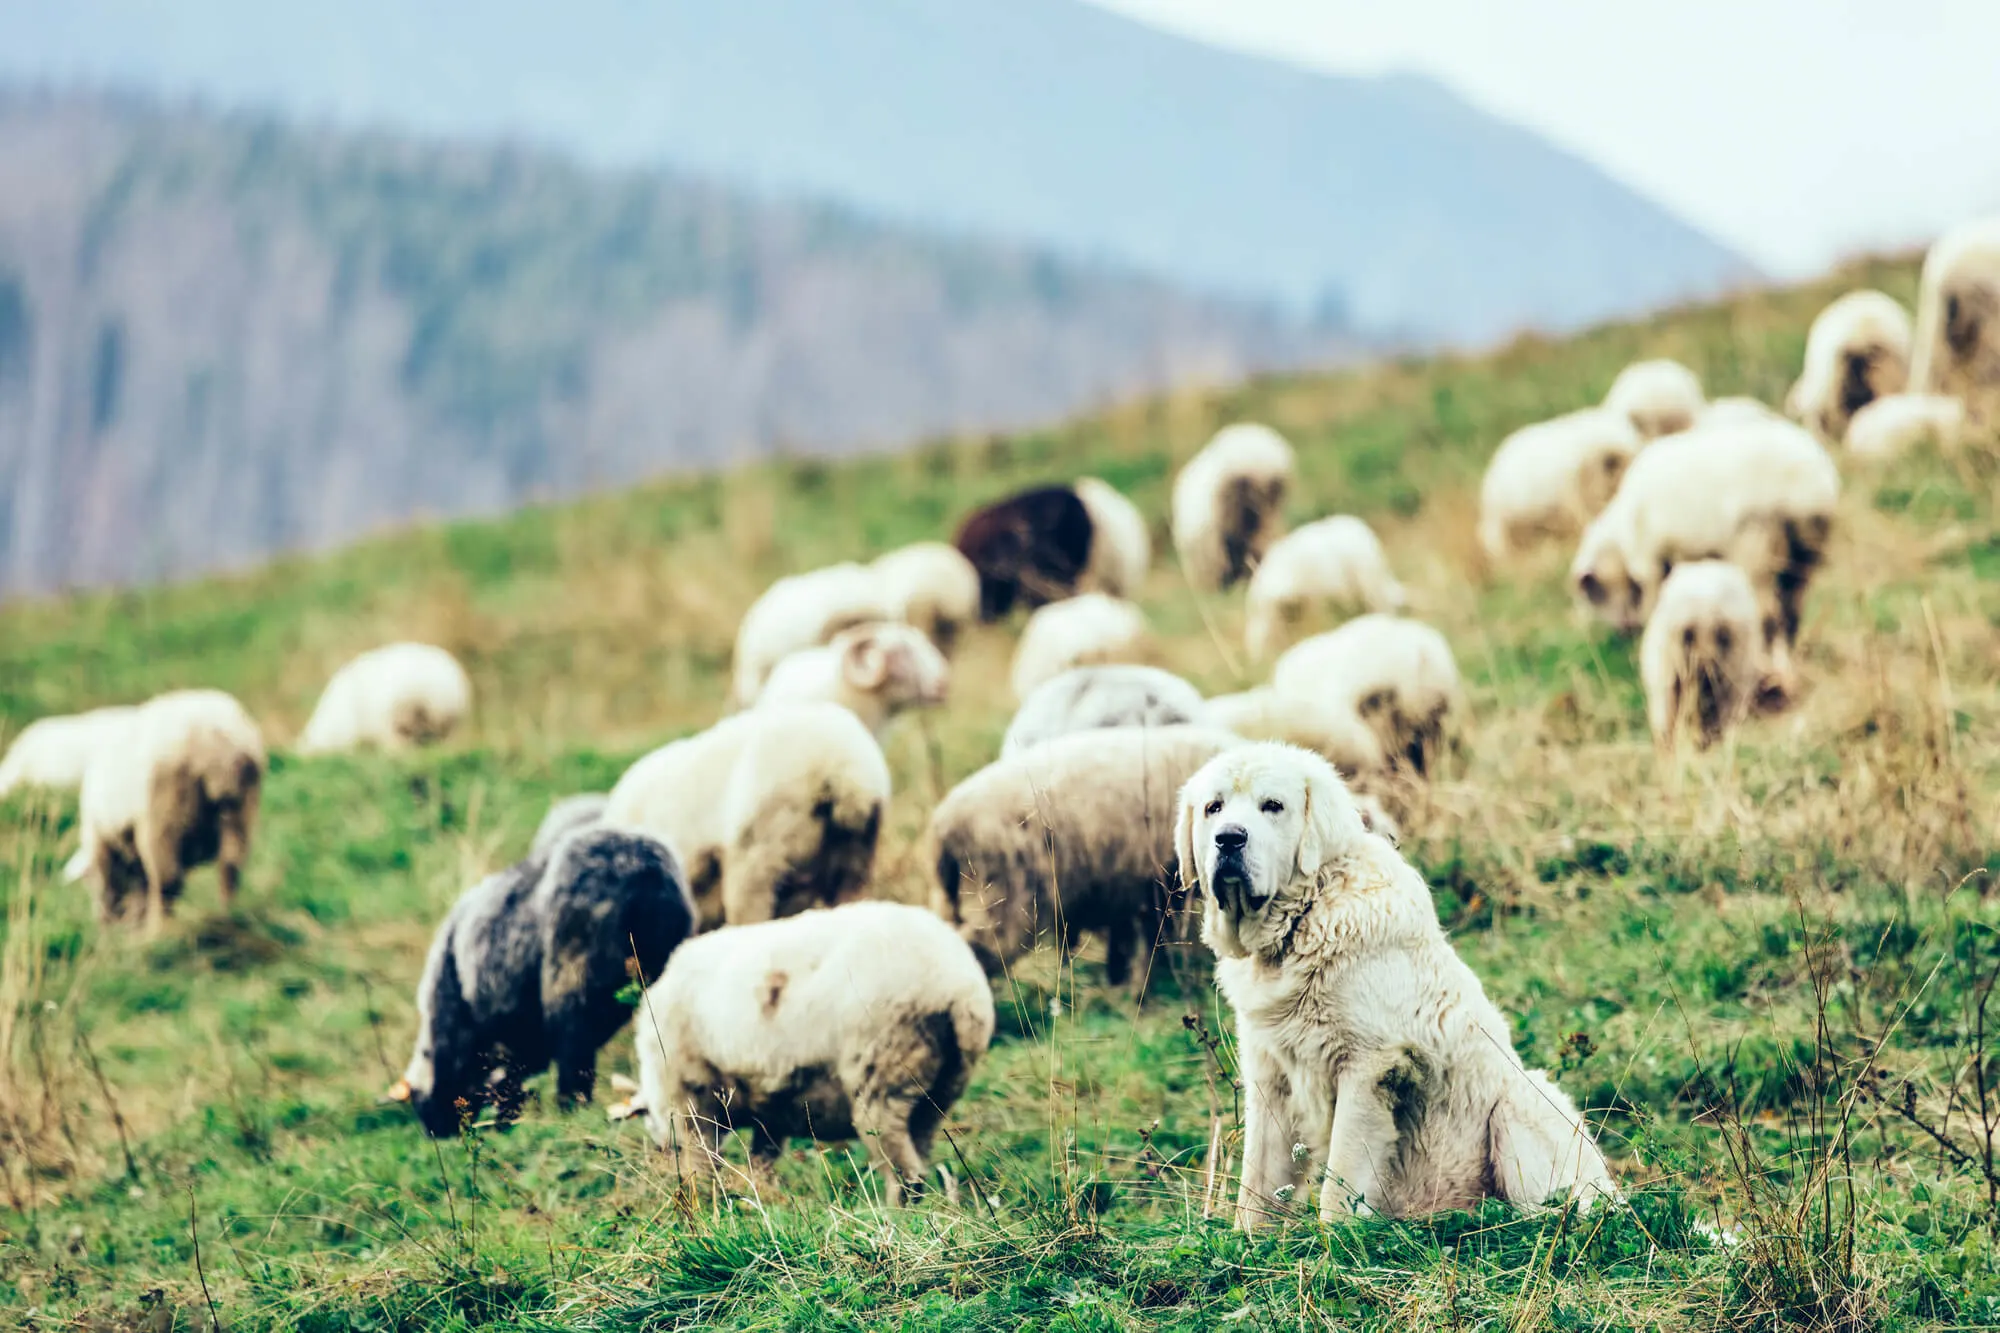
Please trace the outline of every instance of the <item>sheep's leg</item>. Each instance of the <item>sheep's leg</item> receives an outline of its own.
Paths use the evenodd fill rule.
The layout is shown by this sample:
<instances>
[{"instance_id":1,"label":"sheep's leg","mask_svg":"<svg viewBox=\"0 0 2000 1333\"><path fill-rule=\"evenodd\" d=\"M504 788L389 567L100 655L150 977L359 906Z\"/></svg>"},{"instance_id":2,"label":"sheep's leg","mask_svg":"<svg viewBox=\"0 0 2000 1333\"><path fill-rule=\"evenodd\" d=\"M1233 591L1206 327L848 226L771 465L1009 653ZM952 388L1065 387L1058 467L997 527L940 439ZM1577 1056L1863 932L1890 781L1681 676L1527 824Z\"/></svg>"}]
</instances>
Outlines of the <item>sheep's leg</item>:
<instances>
[{"instance_id":1,"label":"sheep's leg","mask_svg":"<svg viewBox=\"0 0 2000 1333\"><path fill-rule=\"evenodd\" d=\"M568 1039L557 1042L556 1050L558 1106L564 1110L592 1101L594 1096L596 1073L596 1051L576 1044Z\"/></svg>"},{"instance_id":2,"label":"sheep's leg","mask_svg":"<svg viewBox=\"0 0 2000 1333\"><path fill-rule=\"evenodd\" d=\"M219 817L218 872L222 905L227 910L234 907L250 845L250 831L256 817L259 801L258 790L253 786L236 804L221 811Z\"/></svg>"},{"instance_id":3,"label":"sheep's leg","mask_svg":"<svg viewBox=\"0 0 2000 1333\"><path fill-rule=\"evenodd\" d=\"M136 850L147 881L148 930L157 931L163 926L170 904L180 896L186 869L180 864L180 845L182 837L204 813L198 787L185 771L170 769L155 774L149 788L147 802L136 827Z\"/></svg>"},{"instance_id":4,"label":"sheep's leg","mask_svg":"<svg viewBox=\"0 0 2000 1333\"><path fill-rule=\"evenodd\" d=\"M494 1106L497 1128L508 1129L519 1116L525 1101L525 1092L520 1074L515 1068L510 1057L509 1063L500 1068L498 1078L489 1083L490 1102Z\"/></svg>"},{"instance_id":5,"label":"sheep's leg","mask_svg":"<svg viewBox=\"0 0 2000 1333\"><path fill-rule=\"evenodd\" d=\"M1128 922L1116 922L1105 930L1106 961L1105 965L1107 983L1113 987L1124 987L1130 976L1135 932L1133 924Z\"/></svg>"},{"instance_id":6,"label":"sheep's leg","mask_svg":"<svg viewBox=\"0 0 2000 1333\"><path fill-rule=\"evenodd\" d=\"M704 1178L720 1189L723 1168L722 1141L729 1128L720 1108L706 1089L682 1089L680 1108L656 1112L649 1107L649 1125L656 1114L661 1124L654 1137L659 1146L668 1153L675 1176L683 1187L695 1190Z\"/></svg>"},{"instance_id":7,"label":"sheep's leg","mask_svg":"<svg viewBox=\"0 0 2000 1333\"><path fill-rule=\"evenodd\" d=\"M749 1153L750 1178L754 1189L761 1193L774 1191L777 1181L777 1164L785 1149L785 1141L772 1134L761 1120L752 1123Z\"/></svg>"},{"instance_id":8,"label":"sheep's leg","mask_svg":"<svg viewBox=\"0 0 2000 1333\"><path fill-rule=\"evenodd\" d=\"M884 1181L885 1200L892 1206L900 1206L908 1195L913 1196L922 1194L927 1166L910 1133L910 1123L921 1099L908 1096L873 1098L855 1105L855 1128L867 1144Z\"/></svg>"},{"instance_id":9,"label":"sheep's leg","mask_svg":"<svg viewBox=\"0 0 2000 1333\"><path fill-rule=\"evenodd\" d=\"M96 899L99 922L108 925L123 917L128 889L125 864L110 847L100 842L96 848L94 862Z\"/></svg>"}]
</instances>

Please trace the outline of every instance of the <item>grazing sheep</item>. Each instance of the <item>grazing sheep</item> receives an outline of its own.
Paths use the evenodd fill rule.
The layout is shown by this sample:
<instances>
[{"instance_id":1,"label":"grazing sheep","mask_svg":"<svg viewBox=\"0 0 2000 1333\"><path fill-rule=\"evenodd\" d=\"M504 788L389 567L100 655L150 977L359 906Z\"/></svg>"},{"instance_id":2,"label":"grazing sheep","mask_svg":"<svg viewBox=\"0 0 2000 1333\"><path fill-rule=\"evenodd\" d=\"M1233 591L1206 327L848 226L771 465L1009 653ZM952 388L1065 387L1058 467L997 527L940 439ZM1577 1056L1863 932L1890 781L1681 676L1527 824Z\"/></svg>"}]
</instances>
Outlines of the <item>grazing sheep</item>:
<instances>
[{"instance_id":1,"label":"grazing sheep","mask_svg":"<svg viewBox=\"0 0 2000 1333\"><path fill-rule=\"evenodd\" d=\"M23 729L0 760L0 797L20 787L31 786L71 790L79 785L96 753L122 736L137 711L131 706L98 708L81 714L40 718Z\"/></svg>"},{"instance_id":2,"label":"grazing sheep","mask_svg":"<svg viewBox=\"0 0 2000 1333\"><path fill-rule=\"evenodd\" d=\"M1704 394L1698 377L1688 368L1670 359L1655 359L1629 364L1615 379L1604 400L1603 407L1628 417L1644 439L1651 440L1690 429L1704 406Z\"/></svg>"},{"instance_id":3,"label":"grazing sheep","mask_svg":"<svg viewBox=\"0 0 2000 1333\"><path fill-rule=\"evenodd\" d=\"M788 654L770 673L757 699L758 706L819 701L839 704L855 714L878 739L893 718L910 707L942 705L949 689L950 669L944 657L920 630L904 624L876 624L843 631L825 645Z\"/></svg>"},{"instance_id":4,"label":"grazing sheep","mask_svg":"<svg viewBox=\"0 0 2000 1333\"><path fill-rule=\"evenodd\" d=\"M265 763L265 749L257 725L234 698L217 690L189 690L160 695L137 709L115 744L99 749L83 777L80 800L81 848L67 868L67 878L93 877L100 921L108 923L127 915L129 899L143 890L147 924L158 930L182 892L187 871L212 861L217 864L223 906L233 905L256 822Z\"/></svg>"},{"instance_id":5,"label":"grazing sheep","mask_svg":"<svg viewBox=\"0 0 2000 1333\"><path fill-rule=\"evenodd\" d=\"M1872 402L1855 414L1845 434L1848 455L1862 459L1887 461L1926 441L1946 450L1956 446L1967 421L1964 404L1957 398L1928 394L1890 394Z\"/></svg>"},{"instance_id":6,"label":"grazing sheep","mask_svg":"<svg viewBox=\"0 0 2000 1333\"><path fill-rule=\"evenodd\" d=\"M1830 443L1840 443L1854 414L1880 397L1901 392L1908 383L1912 328L1909 314L1897 301L1880 291L1864 290L1845 294L1827 306L1813 322L1808 338L1802 374L1786 398L1787 413Z\"/></svg>"},{"instance_id":7,"label":"grazing sheep","mask_svg":"<svg viewBox=\"0 0 2000 1333\"><path fill-rule=\"evenodd\" d=\"M727 718L706 731L655 750L635 763L614 786L603 818L608 825L638 828L666 840L681 859L702 927L763 921L860 895L871 874L882 817L890 797L890 775L881 750L863 723L846 708L830 703L773 704Z\"/></svg>"},{"instance_id":8,"label":"grazing sheep","mask_svg":"<svg viewBox=\"0 0 2000 1333\"><path fill-rule=\"evenodd\" d=\"M871 564L894 616L922 631L941 652L950 654L961 632L980 617L980 578L977 570L958 549L946 543L932 541L912 544L879 557Z\"/></svg>"},{"instance_id":9,"label":"grazing sheep","mask_svg":"<svg viewBox=\"0 0 2000 1333\"><path fill-rule=\"evenodd\" d=\"M1057 486L1022 492L977 510L963 521L953 543L979 573L981 618L989 622L1006 616L1017 603L1031 608L1075 594L1088 567L1095 533L1090 511L1074 488Z\"/></svg>"},{"instance_id":10,"label":"grazing sheep","mask_svg":"<svg viewBox=\"0 0 2000 1333\"><path fill-rule=\"evenodd\" d=\"M1347 777L1379 771L1388 766L1380 737L1350 704L1304 694L1283 694L1270 687L1208 699L1200 716L1204 725L1234 733L1250 741L1279 741L1317 752Z\"/></svg>"},{"instance_id":11,"label":"grazing sheep","mask_svg":"<svg viewBox=\"0 0 2000 1333\"><path fill-rule=\"evenodd\" d=\"M1446 718L1457 705L1462 689L1450 646L1438 631L1413 619L1374 613L1353 620L1333 631L1304 640L1277 659L1271 685L1281 695L1309 697L1331 708L1355 713L1374 731L1392 765L1405 765L1418 776L1427 774L1442 744Z\"/></svg>"},{"instance_id":12,"label":"grazing sheep","mask_svg":"<svg viewBox=\"0 0 2000 1333\"><path fill-rule=\"evenodd\" d=\"M1961 225L1941 237L1928 252L1922 271L1909 387L1916 392L1952 396L1964 402L1971 420L1989 426L2000 421L2000 216Z\"/></svg>"},{"instance_id":13,"label":"grazing sheep","mask_svg":"<svg viewBox=\"0 0 2000 1333\"><path fill-rule=\"evenodd\" d=\"M1146 521L1134 504L1114 487L1092 476L1075 481L1074 490L1088 511L1093 528L1088 560L1079 589L1103 592L1115 597L1132 598L1142 590L1151 562L1151 540Z\"/></svg>"},{"instance_id":14,"label":"grazing sheep","mask_svg":"<svg viewBox=\"0 0 2000 1333\"><path fill-rule=\"evenodd\" d=\"M1785 419L1780 413L1762 401L1750 396L1728 396L1708 402L1697 417L1696 426L1701 427L1720 425L1737 425Z\"/></svg>"},{"instance_id":15,"label":"grazing sheep","mask_svg":"<svg viewBox=\"0 0 2000 1333\"><path fill-rule=\"evenodd\" d=\"M418 1033L411 1062L391 1097L411 1101L424 1128L433 1136L453 1135L491 1097L504 1124L518 1114L521 1080L553 1062L557 1069L557 1098L563 1107L593 1096L597 1052L623 1026L630 1012L620 993L630 981L656 978L693 928L693 915L680 865L666 843L630 830L594 828L568 834L547 851L481 880L457 899L436 932L417 991Z\"/></svg>"},{"instance_id":16,"label":"grazing sheep","mask_svg":"<svg viewBox=\"0 0 2000 1333\"><path fill-rule=\"evenodd\" d=\"M1135 945L1150 950L1161 938L1177 882L1173 869L1172 828L1175 795L1188 775L1239 738L1206 728L1172 727L1158 729L1118 728L1065 735L1013 754L966 778L940 802L929 821L944 915L963 923L967 899L984 908L964 930L994 970L1033 948L1047 934L1068 951L1083 931L1105 937L1107 977L1114 986L1127 980Z\"/></svg>"},{"instance_id":17,"label":"grazing sheep","mask_svg":"<svg viewBox=\"0 0 2000 1333\"><path fill-rule=\"evenodd\" d=\"M721 1139L734 1129L750 1129L752 1159L767 1173L790 1137L808 1137L821 1142L860 1139L878 1168L891 1206L922 1189L934 1136L990 1044L996 1020L989 983L965 942L929 910L900 904L869 901L698 937L678 950L641 1003L635 1036L641 1087L632 1109L643 1109L649 1136L673 1156L681 1179L722 1171ZM946 1195L956 1198L955 1186L946 1172Z\"/></svg>"},{"instance_id":18,"label":"grazing sheep","mask_svg":"<svg viewBox=\"0 0 2000 1333\"><path fill-rule=\"evenodd\" d=\"M1144 615L1136 605L1097 593L1088 593L1038 608L1028 619L1015 653L1010 680L1017 699L1023 701L1038 686L1065 671L1078 666L1135 658L1145 651L1147 631Z\"/></svg>"},{"instance_id":19,"label":"grazing sheep","mask_svg":"<svg viewBox=\"0 0 2000 1333\"><path fill-rule=\"evenodd\" d=\"M1705 749L1748 715L1759 689L1763 663L1760 605L1751 581L1741 569L1722 560L1703 560L1677 566L1663 583L1656 609L1646 625L1639 656L1649 721L1656 743L1670 748L1685 714L1693 717L1698 745Z\"/></svg>"},{"instance_id":20,"label":"grazing sheep","mask_svg":"<svg viewBox=\"0 0 2000 1333\"><path fill-rule=\"evenodd\" d=\"M1808 432L1786 421L1700 428L1650 445L1634 462L1612 502L1586 530L1570 570L1572 586L1603 618L1628 633L1645 624L1666 574L1677 564L1711 558L1732 560L1747 572L1771 605L1764 632L1775 658L1795 640L1805 591L1822 558L1831 530L1841 480L1832 459Z\"/></svg>"},{"instance_id":21,"label":"grazing sheep","mask_svg":"<svg viewBox=\"0 0 2000 1333\"><path fill-rule=\"evenodd\" d=\"M580 793L558 800L548 810L532 838L528 855L532 858L545 856L562 837L572 832L597 825L602 822L609 798L607 793Z\"/></svg>"},{"instance_id":22,"label":"grazing sheep","mask_svg":"<svg viewBox=\"0 0 2000 1333\"><path fill-rule=\"evenodd\" d=\"M432 645L405 642L389 644L360 654L336 671L319 700L296 746L300 753L308 755L349 751L368 744L388 749L430 744L445 738L465 720L471 710L472 686L464 669L450 653Z\"/></svg>"},{"instance_id":23,"label":"grazing sheep","mask_svg":"<svg viewBox=\"0 0 2000 1333\"><path fill-rule=\"evenodd\" d=\"M1107 728L1176 726L1197 722L1205 708L1201 695L1190 683L1162 669L1140 665L1100 665L1071 669L1045 680L1026 696L1006 732L1000 752L1003 758L1062 735Z\"/></svg>"},{"instance_id":24,"label":"grazing sheep","mask_svg":"<svg viewBox=\"0 0 2000 1333\"><path fill-rule=\"evenodd\" d=\"M1191 583L1199 590L1218 591L1247 576L1285 529L1283 508L1294 476L1295 460L1291 445L1272 428L1257 423L1240 423L1224 427L1179 471L1172 493L1172 532L1175 545Z\"/></svg>"},{"instance_id":25,"label":"grazing sheep","mask_svg":"<svg viewBox=\"0 0 2000 1333\"><path fill-rule=\"evenodd\" d=\"M1478 537L1488 557L1497 564L1543 537L1574 537L1611 500L1628 465L1645 443L1628 415L1603 408L1588 408L1518 429L1504 439L1491 460L1482 483Z\"/></svg>"},{"instance_id":26,"label":"grazing sheep","mask_svg":"<svg viewBox=\"0 0 2000 1333\"><path fill-rule=\"evenodd\" d=\"M1270 546L1252 576L1247 596L1245 632L1246 649L1253 662L1263 659L1279 637L1321 606L1360 611L1399 612L1407 603L1406 591L1394 577L1380 540L1362 519L1344 515L1319 519L1294 530Z\"/></svg>"},{"instance_id":27,"label":"grazing sheep","mask_svg":"<svg viewBox=\"0 0 2000 1333\"><path fill-rule=\"evenodd\" d=\"M896 612L883 581L867 566L848 562L778 579L754 602L740 621L734 647L732 701L740 708L752 705L773 668L789 654L828 642L841 631L863 625L896 620Z\"/></svg>"}]
</instances>

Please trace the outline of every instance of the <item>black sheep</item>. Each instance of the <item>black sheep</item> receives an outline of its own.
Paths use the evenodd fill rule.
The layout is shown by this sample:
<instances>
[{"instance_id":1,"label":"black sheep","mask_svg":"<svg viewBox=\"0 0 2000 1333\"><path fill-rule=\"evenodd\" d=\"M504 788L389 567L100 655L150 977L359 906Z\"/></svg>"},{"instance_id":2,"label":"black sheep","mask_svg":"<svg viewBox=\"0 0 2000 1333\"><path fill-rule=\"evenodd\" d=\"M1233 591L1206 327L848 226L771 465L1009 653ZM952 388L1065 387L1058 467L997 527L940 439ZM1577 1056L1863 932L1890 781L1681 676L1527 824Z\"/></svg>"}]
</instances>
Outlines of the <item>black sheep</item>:
<instances>
[{"instance_id":1,"label":"black sheep","mask_svg":"<svg viewBox=\"0 0 2000 1333\"><path fill-rule=\"evenodd\" d=\"M981 618L989 622L1006 616L1017 603L1030 608L1074 594L1089 562L1094 527L1087 507L1071 487L1057 486L1023 492L975 511L962 522L954 544L976 569L981 583Z\"/></svg>"},{"instance_id":2,"label":"black sheep","mask_svg":"<svg viewBox=\"0 0 2000 1333\"><path fill-rule=\"evenodd\" d=\"M597 1051L622 1027L630 1011L619 995L629 981L656 979L672 951L693 932L694 915L682 868L666 843L633 831L590 827L475 885L456 902L437 931L418 990L419 1031L412 1061L394 1096L409 1098L425 1128L434 1136L450 1135L488 1100L495 1104L503 1124L519 1111L521 1079L555 1062L559 1105L566 1107L593 1095Z\"/></svg>"}]
</instances>

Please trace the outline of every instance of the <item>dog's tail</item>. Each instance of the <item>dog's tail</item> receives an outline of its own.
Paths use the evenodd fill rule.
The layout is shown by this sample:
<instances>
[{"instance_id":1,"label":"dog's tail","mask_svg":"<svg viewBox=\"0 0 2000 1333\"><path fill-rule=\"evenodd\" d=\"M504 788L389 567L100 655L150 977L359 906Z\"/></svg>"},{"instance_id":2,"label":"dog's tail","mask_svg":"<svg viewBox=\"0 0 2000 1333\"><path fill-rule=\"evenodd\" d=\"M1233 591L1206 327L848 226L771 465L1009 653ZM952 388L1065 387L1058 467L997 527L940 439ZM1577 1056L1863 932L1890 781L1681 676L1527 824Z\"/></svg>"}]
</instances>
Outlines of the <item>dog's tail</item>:
<instances>
[{"instance_id":1,"label":"dog's tail","mask_svg":"<svg viewBox=\"0 0 2000 1333\"><path fill-rule=\"evenodd\" d=\"M1554 1198L1574 1200L1585 1210L1600 1197L1615 1199L1619 1196L1604 1159L1569 1098L1542 1071L1518 1070L1509 1073L1506 1086L1488 1121L1490 1162L1498 1195L1520 1206L1534 1207Z\"/></svg>"}]
</instances>

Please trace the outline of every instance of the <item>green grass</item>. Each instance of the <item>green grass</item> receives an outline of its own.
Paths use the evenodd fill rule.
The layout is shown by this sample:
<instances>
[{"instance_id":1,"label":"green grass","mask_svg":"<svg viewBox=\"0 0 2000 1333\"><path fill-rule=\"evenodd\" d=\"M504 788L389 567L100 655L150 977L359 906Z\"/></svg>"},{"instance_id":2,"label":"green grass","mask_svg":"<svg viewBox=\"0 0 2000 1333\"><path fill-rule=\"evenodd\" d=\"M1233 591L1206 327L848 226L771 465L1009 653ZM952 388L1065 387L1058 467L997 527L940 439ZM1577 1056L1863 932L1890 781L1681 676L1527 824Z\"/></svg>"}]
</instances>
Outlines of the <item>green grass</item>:
<instances>
[{"instance_id":1,"label":"green grass","mask_svg":"<svg viewBox=\"0 0 2000 1333\"><path fill-rule=\"evenodd\" d=\"M2000 1269L1983 1173L1902 1115L1907 1081L1916 1117L1979 1158L1978 1113L1945 1093L1970 1087L1978 995L2000 968L2000 906L1988 887L2000 812L1996 467L1989 452L1911 459L1876 477L1851 472L1832 563L1809 603L1805 701L1712 755L1659 760L1645 736L1630 646L1571 612L1557 552L1507 578L1480 571L1469 532L1481 462L1508 428L1594 399L1634 355L1679 356L1716 391L1781 397L1816 309L1850 282L1912 296L1915 269L1901 261L1563 341L1525 340L1487 358L1426 360L1132 404L1063 428L836 464L799 462L656 486L493 522L425 529L219 581L14 606L0 616L0 740L37 715L202 683L238 692L278 742L242 910L222 917L203 874L162 939L103 934L57 870L73 843L71 800L24 794L0 805L0 1310L37 1328L207 1329L211 1302L228 1329L454 1329L1974 1328L2000 1325ZM940 1157L969 1182L963 1202L886 1212L853 1144L793 1151L770 1190L681 1199L636 1127L554 1112L547 1090L513 1131L433 1145L381 1093L405 1063L429 927L467 882L518 855L550 799L609 783L633 757L718 715L736 617L772 576L946 532L965 507L1029 482L1097 472L1160 517L1173 471L1219 423L1243 416L1275 423L1302 452L1295 516L1356 511L1377 524L1422 613L1452 638L1472 694L1463 751L1407 821L1406 843L1459 947L1514 1024L1519 1049L1594 1111L1632 1204L1583 1216L1506 1209L1240 1236L1223 1221L1239 1127L1232 1034L1198 947L1172 950L1144 1006L1104 986L1099 963L1033 959L1001 993L1000 1037L953 1116ZM443 642L469 663L480 703L471 733L421 756L301 760L284 750L330 670L358 649L397 635ZM933 738L949 783L990 759L1006 721L1011 627L978 632L959 654L952 704L889 738L898 794L876 874L882 895L921 899ZM1144 597L1164 663L1213 691L1249 684L1235 598L1196 599L1162 558ZM630 1068L624 1040L606 1049L605 1071Z\"/></svg>"}]
</instances>

